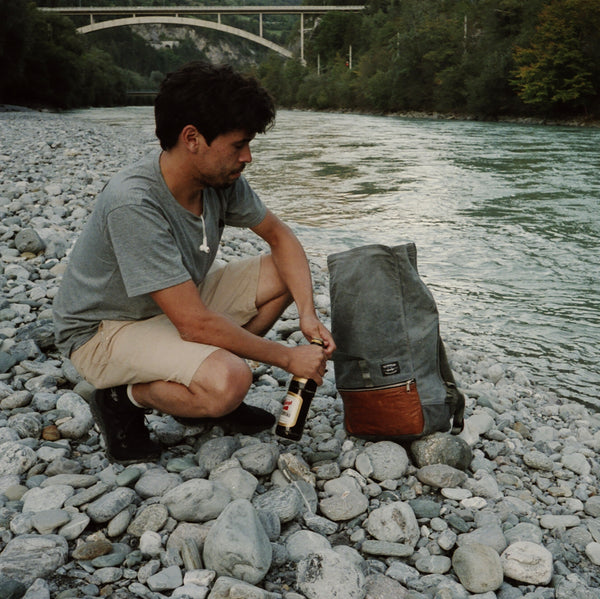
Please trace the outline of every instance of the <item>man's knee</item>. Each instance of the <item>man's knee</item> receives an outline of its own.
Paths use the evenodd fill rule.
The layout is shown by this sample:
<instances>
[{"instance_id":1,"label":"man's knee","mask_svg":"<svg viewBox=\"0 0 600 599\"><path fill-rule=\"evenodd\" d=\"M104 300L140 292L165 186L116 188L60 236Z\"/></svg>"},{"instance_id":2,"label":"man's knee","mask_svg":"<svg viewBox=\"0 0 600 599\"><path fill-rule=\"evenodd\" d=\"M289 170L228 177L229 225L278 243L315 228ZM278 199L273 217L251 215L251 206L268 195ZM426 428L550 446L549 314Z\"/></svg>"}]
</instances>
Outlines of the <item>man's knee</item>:
<instances>
[{"instance_id":1,"label":"man's knee","mask_svg":"<svg viewBox=\"0 0 600 599\"><path fill-rule=\"evenodd\" d=\"M229 413L242 403L252 383L252 371L244 360L223 350L219 350L211 355L196 372L190 386L192 392L196 391L209 401L206 407L210 417L219 417Z\"/></svg>"}]
</instances>

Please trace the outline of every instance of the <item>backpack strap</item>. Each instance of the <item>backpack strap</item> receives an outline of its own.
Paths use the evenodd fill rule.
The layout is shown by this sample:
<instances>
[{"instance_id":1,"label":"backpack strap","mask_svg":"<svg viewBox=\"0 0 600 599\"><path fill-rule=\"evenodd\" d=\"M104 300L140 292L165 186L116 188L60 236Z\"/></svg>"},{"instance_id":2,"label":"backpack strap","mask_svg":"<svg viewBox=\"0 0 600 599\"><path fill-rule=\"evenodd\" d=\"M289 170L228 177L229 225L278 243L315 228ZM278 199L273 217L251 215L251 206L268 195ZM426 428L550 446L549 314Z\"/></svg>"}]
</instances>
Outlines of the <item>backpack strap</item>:
<instances>
[{"instance_id":1,"label":"backpack strap","mask_svg":"<svg viewBox=\"0 0 600 599\"><path fill-rule=\"evenodd\" d=\"M453 419L451 433L456 435L460 433L464 428L465 396L457 387L452 371L449 364L444 344L440 336L438 346L439 369L446 388L446 402L448 405Z\"/></svg>"}]
</instances>

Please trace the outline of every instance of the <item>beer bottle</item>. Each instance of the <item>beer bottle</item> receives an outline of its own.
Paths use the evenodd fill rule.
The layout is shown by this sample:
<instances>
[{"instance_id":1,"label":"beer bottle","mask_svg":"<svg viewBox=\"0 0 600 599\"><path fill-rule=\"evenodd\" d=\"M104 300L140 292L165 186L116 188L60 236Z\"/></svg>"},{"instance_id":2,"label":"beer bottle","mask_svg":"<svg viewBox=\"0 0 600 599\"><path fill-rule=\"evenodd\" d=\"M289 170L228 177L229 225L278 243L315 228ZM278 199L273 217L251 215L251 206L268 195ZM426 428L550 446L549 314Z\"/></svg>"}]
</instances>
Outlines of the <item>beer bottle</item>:
<instances>
[{"instance_id":1,"label":"beer bottle","mask_svg":"<svg viewBox=\"0 0 600 599\"><path fill-rule=\"evenodd\" d=\"M288 391L283 404L283 408L276 429L276 434L285 439L296 441L300 439L302 435L310 405L318 386L314 380L293 376L288 387ZM325 345L321 339L312 339L310 343L322 346Z\"/></svg>"}]
</instances>

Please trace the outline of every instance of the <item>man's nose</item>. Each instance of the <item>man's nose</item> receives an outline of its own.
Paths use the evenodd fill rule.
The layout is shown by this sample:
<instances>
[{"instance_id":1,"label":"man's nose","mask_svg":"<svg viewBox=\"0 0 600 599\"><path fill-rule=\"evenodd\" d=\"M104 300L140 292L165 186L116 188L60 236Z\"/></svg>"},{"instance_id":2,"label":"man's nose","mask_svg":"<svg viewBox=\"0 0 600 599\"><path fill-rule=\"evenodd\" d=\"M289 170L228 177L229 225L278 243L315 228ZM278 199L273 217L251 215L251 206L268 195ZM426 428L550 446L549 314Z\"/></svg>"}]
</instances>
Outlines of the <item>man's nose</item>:
<instances>
[{"instance_id":1,"label":"man's nose","mask_svg":"<svg viewBox=\"0 0 600 599\"><path fill-rule=\"evenodd\" d=\"M251 151L249 147L246 147L241 153L239 158L240 162L247 163L251 163L252 161L252 156Z\"/></svg>"}]
</instances>

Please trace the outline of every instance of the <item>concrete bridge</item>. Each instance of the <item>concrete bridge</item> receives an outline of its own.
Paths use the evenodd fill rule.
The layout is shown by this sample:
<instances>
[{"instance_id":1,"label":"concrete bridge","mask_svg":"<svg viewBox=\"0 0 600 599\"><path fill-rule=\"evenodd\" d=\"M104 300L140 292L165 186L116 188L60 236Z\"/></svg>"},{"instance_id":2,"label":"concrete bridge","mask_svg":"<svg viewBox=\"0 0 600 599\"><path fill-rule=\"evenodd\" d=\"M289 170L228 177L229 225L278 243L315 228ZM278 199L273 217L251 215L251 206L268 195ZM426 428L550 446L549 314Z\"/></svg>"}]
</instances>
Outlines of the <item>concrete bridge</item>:
<instances>
[{"instance_id":1,"label":"concrete bridge","mask_svg":"<svg viewBox=\"0 0 600 599\"><path fill-rule=\"evenodd\" d=\"M262 45L288 58L294 55L289 50L263 37L263 14L300 14L300 58L304 63L304 17L332 12L359 12L366 8L362 5L344 5L342 6L187 6L171 7L149 6L125 7L39 7L39 10L58 13L69 16L89 17L89 24L78 28L77 31L82 34L115 27L145 24L165 24L206 28L236 35ZM223 15L259 15L259 35L238 28L223 24L221 20ZM206 20L198 17L210 15L216 17L216 21Z\"/></svg>"}]
</instances>

